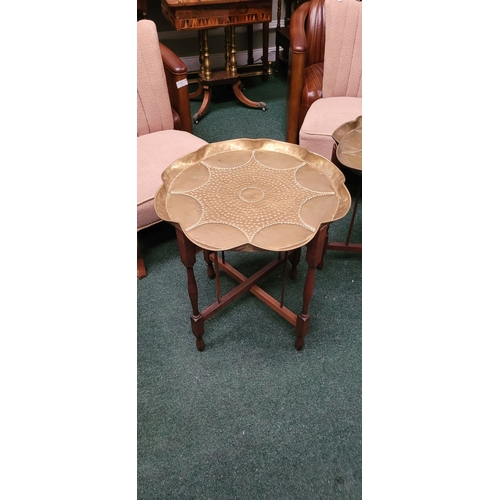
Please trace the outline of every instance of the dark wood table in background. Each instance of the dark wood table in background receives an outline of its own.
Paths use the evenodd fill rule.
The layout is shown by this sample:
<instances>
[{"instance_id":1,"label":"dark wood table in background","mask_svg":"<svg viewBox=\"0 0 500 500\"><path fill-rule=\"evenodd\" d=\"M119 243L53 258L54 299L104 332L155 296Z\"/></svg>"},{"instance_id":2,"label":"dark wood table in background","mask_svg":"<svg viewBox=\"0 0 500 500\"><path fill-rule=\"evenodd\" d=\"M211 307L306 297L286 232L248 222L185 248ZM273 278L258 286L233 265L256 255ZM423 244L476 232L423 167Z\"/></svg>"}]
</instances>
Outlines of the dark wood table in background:
<instances>
[{"instance_id":1,"label":"dark wood table in background","mask_svg":"<svg viewBox=\"0 0 500 500\"><path fill-rule=\"evenodd\" d=\"M248 64L253 64L253 36L252 25L258 23L263 23L263 71L262 76L263 80L267 80L269 71L268 48L269 44L269 23L272 18L272 0L161 0L162 13L178 31L185 30L198 30L200 68L198 89L190 95L191 99L197 97L203 93L203 100L199 110L192 118L196 123L205 114L211 99L212 86L223 84L231 84L234 92L239 101L250 107L265 110L267 105L262 102L251 101L242 93L242 84L237 70L235 38L235 26L248 26ZM223 70L213 71L210 64L210 55L208 41L208 29L225 27L225 66Z\"/></svg>"}]
</instances>

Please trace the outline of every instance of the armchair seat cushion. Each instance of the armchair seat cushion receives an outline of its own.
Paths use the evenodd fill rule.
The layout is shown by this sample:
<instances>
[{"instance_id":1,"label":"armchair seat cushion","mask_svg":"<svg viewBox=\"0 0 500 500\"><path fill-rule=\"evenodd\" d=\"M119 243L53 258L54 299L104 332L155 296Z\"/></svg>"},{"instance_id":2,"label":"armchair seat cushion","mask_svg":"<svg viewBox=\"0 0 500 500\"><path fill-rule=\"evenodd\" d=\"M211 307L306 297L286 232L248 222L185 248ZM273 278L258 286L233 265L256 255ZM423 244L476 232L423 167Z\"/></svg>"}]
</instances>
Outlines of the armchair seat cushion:
<instances>
[{"instance_id":1,"label":"armchair seat cushion","mask_svg":"<svg viewBox=\"0 0 500 500\"><path fill-rule=\"evenodd\" d=\"M207 145L206 141L187 132L178 130L164 130L137 137L137 167L138 171L137 198L137 231L161 221L154 210L154 197L158 189L162 184L161 173L178 158L203 146Z\"/></svg>"},{"instance_id":2,"label":"armchair seat cushion","mask_svg":"<svg viewBox=\"0 0 500 500\"><path fill-rule=\"evenodd\" d=\"M344 123L355 119L362 114L362 98L354 97L331 97L327 98L323 97L312 104L305 118L299 133L299 145L304 147L310 151L322 155L331 161L333 150L334 142L332 135L337 128Z\"/></svg>"}]
</instances>

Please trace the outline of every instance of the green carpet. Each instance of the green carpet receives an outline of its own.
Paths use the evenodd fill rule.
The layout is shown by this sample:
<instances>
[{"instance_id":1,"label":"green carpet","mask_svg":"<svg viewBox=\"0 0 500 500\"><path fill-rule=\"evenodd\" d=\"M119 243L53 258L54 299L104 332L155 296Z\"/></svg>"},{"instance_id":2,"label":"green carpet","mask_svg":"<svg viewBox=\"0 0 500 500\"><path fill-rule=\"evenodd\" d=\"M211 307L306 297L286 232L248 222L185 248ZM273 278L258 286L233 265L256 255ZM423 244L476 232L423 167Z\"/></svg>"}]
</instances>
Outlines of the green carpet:
<instances>
[{"instance_id":1,"label":"green carpet","mask_svg":"<svg viewBox=\"0 0 500 500\"><path fill-rule=\"evenodd\" d=\"M139 232L148 274L146 278L137 281L138 401L138 500L167 499L361 499L361 254L327 251L324 269L316 272L315 291L310 307L311 323L303 352L294 349L295 332L291 325L248 292L205 323L205 352L197 352L189 320L191 309L187 291L186 271L179 258L174 231L166 222ZM268 103L267 111L246 108L235 100L215 96L208 113L194 128L195 133L210 142L240 137L284 139L286 82L284 74L263 83L259 77L246 78L245 85L247 97ZM225 252L227 260L248 276L275 256L270 253ZM199 253L195 268L201 309L215 300L215 281L207 279L205 262ZM306 265L303 252L296 281L288 280L284 304L296 312L300 311ZM261 287L279 299L282 270L277 270L261 283ZM330 226L330 240L344 240L350 219L349 215ZM351 241L361 241L361 203ZM235 282L222 273L222 293L229 291ZM192 110L196 111L200 103L192 102Z\"/></svg>"},{"instance_id":2,"label":"green carpet","mask_svg":"<svg viewBox=\"0 0 500 500\"><path fill-rule=\"evenodd\" d=\"M235 96L231 86L227 85L217 86L213 88L211 101L206 114L200 119L198 124L193 124L193 132L209 142L239 138L268 138L282 141L286 140L286 107L285 103L286 91L286 75L280 74L276 76L269 76L268 82L263 82L260 76L242 78L244 89L243 94L252 101L265 102L267 106L266 110L250 108L241 103ZM191 102L192 115L199 110L201 103L201 96ZM196 89L196 84L190 87L190 93Z\"/></svg>"}]
</instances>

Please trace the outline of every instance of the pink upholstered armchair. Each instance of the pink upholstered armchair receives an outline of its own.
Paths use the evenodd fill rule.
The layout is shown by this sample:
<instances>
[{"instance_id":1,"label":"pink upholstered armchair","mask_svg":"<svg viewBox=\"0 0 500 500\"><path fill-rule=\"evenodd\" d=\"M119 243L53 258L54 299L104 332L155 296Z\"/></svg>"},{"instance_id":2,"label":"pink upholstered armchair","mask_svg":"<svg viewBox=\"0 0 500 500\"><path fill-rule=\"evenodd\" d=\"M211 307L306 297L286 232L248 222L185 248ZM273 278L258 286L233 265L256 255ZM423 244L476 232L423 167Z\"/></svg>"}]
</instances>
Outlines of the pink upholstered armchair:
<instances>
[{"instance_id":1,"label":"pink upholstered armchair","mask_svg":"<svg viewBox=\"0 0 500 500\"><path fill-rule=\"evenodd\" d=\"M339 126L362 115L362 103L361 11L361 0L311 0L304 3L293 13L290 23L290 53L287 107L287 141L298 144L331 160L334 146L332 134Z\"/></svg>"},{"instance_id":2,"label":"pink upholstered armchair","mask_svg":"<svg viewBox=\"0 0 500 500\"><path fill-rule=\"evenodd\" d=\"M176 159L207 144L207 142L192 134L192 126L187 79L187 67L172 51L159 42L156 26L151 20L142 20L137 22L137 201L137 231L162 221L154 210L154 195L162 183L161 174ZM138 279L146 276L144 261L141 256L138 242L137 246L138 264Z\"/></svg>"}]
</instances>

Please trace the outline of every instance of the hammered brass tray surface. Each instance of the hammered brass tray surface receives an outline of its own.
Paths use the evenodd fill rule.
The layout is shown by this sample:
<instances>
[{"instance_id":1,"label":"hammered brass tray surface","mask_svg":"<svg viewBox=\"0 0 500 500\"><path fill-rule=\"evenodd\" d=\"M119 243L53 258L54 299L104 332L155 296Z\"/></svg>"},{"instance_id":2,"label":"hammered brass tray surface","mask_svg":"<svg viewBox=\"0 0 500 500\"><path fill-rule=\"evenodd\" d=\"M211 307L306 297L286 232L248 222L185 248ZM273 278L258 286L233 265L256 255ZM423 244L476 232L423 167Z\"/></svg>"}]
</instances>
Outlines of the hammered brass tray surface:
<instances>
[{"instance_id":1,"label":"hammered brass tray surface","mask_svg":"<svg viewBox=\"0 0 500 500\"><path fill-rule=\"evenodd\" d=\"M337 158L342 164L352 169L358 170L362 170L362 116L358 116L355 120L344 123L334 131L333 136L338 145L336 151Z\"/></svg>"},{"instance_id":2,"label":"hammered brass tray surface","mask_svg":"<svg viewBox=\"0 0 500 500\"><path fill-rule=\"evenodd\" d=\"M160 218L180 227L184 233L193 243L202 248L215 251L232 250L255 251L260 250L283 251L295 249L307 244L314 236L321 225L343 218L350 209L351 197L344 183L346 178L335 165L325 158L296 145L268 139L238 139L210 144L180 158L168 167L162 174L162 185L155 195L155 210Z\"/></svg>"}]
</instances>

